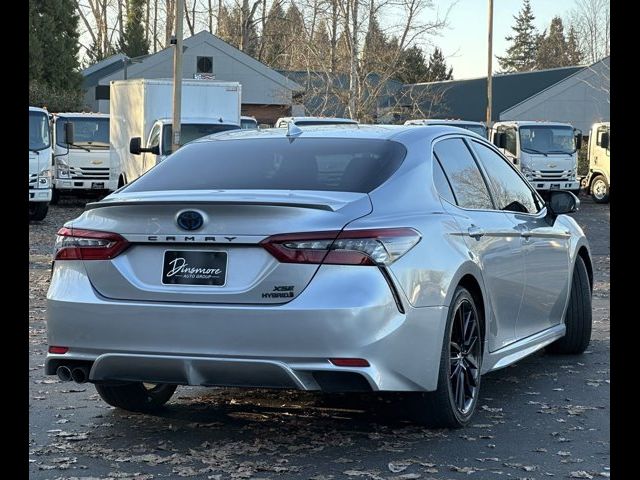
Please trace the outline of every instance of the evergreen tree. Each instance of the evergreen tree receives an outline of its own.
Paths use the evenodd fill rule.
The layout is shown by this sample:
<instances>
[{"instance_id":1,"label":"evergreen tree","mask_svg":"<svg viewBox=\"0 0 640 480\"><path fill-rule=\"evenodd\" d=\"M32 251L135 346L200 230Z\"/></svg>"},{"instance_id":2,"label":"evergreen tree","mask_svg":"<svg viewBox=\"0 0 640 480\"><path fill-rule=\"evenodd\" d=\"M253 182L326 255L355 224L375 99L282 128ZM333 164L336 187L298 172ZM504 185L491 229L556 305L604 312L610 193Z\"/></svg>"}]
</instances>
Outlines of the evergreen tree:
<instances>
[{"instance_id":1,"label":"evergreen tree","mask_svg":"<svg viewBox=\"0 0 640 480\"><path fill-rule=\"evenodd\" d=\"M145 36L145 28L143 22L145 6L146 0L128 0L128 6L127 17L125 27L119 43L119 50L130 58L149 54L149 43Z\"/></svg>"},{"instance_id":2,"label":"evergreen tree","mask_svg":"<svg viewBox=\"0 0 640 480\"><path fill-rule=\"evenodd\" d=\"M386 35L382 30L376 16L371 16L369 20L369 25L364 44L362 55L362 65L365 72L369 72L382 71L382 66L388 65L386 56L389 50L388 48Z\"/></svg>"},{"instance_id":3,"label":"evergreen tree","mask_svg":"<svg viewBox=\"0 0 640 480\"><path fill-rule=\"evenodd\" d=\"M447 66L445 58L441 50L437 46L434 51L430 56L427 68L428 72L426 81L431 82L449 80L453 80L452 67Z\"/></svg>"},{"instance_id":4,"label":"evergreen tree","mask_svg":"<svg viewBox=\"0 0 640 480\"><path fill-rule=\"evenodd\" d=\"M536 66L536 56L538 40L538 36L533 22L535 18L531 9L530 0L523 0L523 6L518 15L514 18L516 22L512 29L515 34L505 37L507 41L511 42L511 46L508 48L504 57L497 57L500 67L503 72L524 72L533 70Z\"/></svg>"},{"instance_id":5,"label":"evergreen tree","mask_svg":"<svg viewBox=\"0 0 640 480\"><path fill-rule=\"evenodd\" d=\"M305 69L307 65L306 56L306 50L304 46L308 44L304 20L301 12L293 1L292 2L286 12L284 19L286 27L285 33L286 43L285 55L282 62L285 69L294 70Z\"/></svg>"},{"instance_id":6,"label":"evergreen tree","mask_svg":"<svg viewBox=\"0 0 640 480\"><path fill-rule=\"evenodd\" d=\"M581 65L584 59L582 51L580 49L577 34L573 26L571 26L567 38L567 57L570 65Z\"/></svg>"},{"instance_id":7,"label":"evergreen tree","mask_svg":"<svg viewBox=\"0 0 640 480\"><path fill-rule=\"evenodd\" d=\"M79 72L78 54L79 46L78 42L79 34L77 29L78 23L74 0L29 0L30 23L29 36L29 79L59 90L68 91L78 91L82 78Z\"/></svg>"},{"instance_id":8,"label":"evergreen tree","mask_svg":"<svg viewBox=\"0 0 640 480\"><path fill-rule=\"evenodd\" d=\"M330 38L326 21L323 18L316 27L311 41L312 45L321 46L328 46L330 43ZM328 70L329 68L330 59L325 57L321 57L310 57L308 66L312 70ZM315 49L311 49L311 53L315 52Z\"/></svg>"},{"instance_id":9,"label":"evergreen tree","mask_svg":"<svg viewBox=\"0 0 640 480\"><path fill-rule=\"evenodd\" d=\"M564 35L564 29L562 21L560 17L554 17L551 22L548 34L543 35L539 43L536 59L536 65L537 69L544 69L568 66L571 64L568 53L568 47L566 39Z\"/></svg>"},{"instance_id":10,"label":"evergreen tree","mask_svg":"<svg viewBox=\"0 0 640 480\"><path fill-rule=\"evenodd\" d=\"M286 31L286 26L285 13L279 0L273 1L273 3L267 15L263 33L264 55L264 62L271 67L276 69L280 68L284 65L287 46L287 37L282 33Z\"/></svg>"},{"instance_id":11,"label":"evergreen tree","mask_svg":"<svg viewBox=\"0 0 640 480\"><path fill-rule=\"evenodd\" d=\"M429 81L429 69L423 51L417 45L404 50L401 54L400 64L396 78L400 81L406 84L419 83Z\"/></svg>"}]
</instances>

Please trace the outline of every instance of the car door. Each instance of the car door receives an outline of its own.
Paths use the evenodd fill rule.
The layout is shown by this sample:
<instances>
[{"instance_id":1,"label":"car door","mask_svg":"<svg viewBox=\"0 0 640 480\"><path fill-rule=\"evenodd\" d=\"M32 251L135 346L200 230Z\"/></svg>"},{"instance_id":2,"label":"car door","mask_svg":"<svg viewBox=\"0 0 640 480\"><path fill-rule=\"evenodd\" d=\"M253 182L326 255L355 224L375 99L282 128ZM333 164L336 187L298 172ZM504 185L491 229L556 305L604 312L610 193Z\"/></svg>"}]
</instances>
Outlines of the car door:
<instances>
[{"instance_id":1,"label":"car door","mask_svg":"<svg viewBox=\"0 0 640 480\"><path fill-rule=\"evenodd\" d=\"M561 322L563 315L569 288L569 251L570 233L557 221L552 227L545 218L546 214L542 200L521 176L497 151L472 139L470 143L489 180L496 206L504 212L519 233L519 242L524 253L525 263L525 290L516 326L516 337L520 339L544 330Z\"/></svg>"},{"instance_id":2,"label":"car door","mask_svg":"<svg viewBox=\"0 0 640 480\"><path fill-rule=\"evenodd\" d=\"M490 351L494 351L514 341L516 324L524 287L524 259L519 240L519 234L512 223L503 212L496 210L485 180L466 142L460 137L447 137L436 142L433 147L434 157L433 161L434 179L445 176L452 190L452 195L441 192L443 208L455 218L465 238L471 257L482 269L483 280L492 318L486 319L486 333Z\"/></svg>"}]
</instances>

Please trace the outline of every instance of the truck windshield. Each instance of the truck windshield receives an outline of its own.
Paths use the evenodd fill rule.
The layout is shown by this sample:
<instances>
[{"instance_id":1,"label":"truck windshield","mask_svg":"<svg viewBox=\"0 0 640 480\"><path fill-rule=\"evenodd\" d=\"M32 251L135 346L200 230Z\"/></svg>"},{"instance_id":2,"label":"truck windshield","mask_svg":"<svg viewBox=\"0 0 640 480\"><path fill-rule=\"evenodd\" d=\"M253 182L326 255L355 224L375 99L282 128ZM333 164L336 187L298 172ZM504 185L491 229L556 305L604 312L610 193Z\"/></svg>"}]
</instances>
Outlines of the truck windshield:
<instances>
[{"instance_id":1,"label":"truck windshield","mask_svg":"<svg viewBox=\"0 0 640 480\"><path fill-rule=\"evenodd\" d=\"M183 145L199 138L229 130L235 130L240 128L240 126L232 124L209 124L181 123L180 142ZM163 129L163 155L169 155L172 151L172 125L166 124Z\"/></svg>"},{"instance_id":2,"label":"truck windshield","mask_svg":"<svg viewBox=\"0 0 640 480\"><path fill-rule=\"evenodd\" d=\"M576 148L574 133L572 128L567 126L524 126L519 128L521 150L528 153L537 153L548 154L552 153L571 154L575 152Z\"/></svg>"},{"instance_id":3,"label":"truck windshield","mask_svg":"<svg viewBox=\"0 0 640 480\"><path fill-rule=\"evenodd\" d=\"M39 151L49 147L50 145L49 120L47 113L35 111L29 111L29 151Z\"/></svg>"},{"instance_id":4,"label":"truck windshield","mask_svg":"<svg viewBox=\"0 0 640 480\"><path fill-rule=\"evenodd\" d=\"M83 118L59 117L56 123L56 144L66 148L64 123L71 122L74 126L74 144L69 146L69 148L109 149L109 118Z\"/></svg>"}]
</instances>

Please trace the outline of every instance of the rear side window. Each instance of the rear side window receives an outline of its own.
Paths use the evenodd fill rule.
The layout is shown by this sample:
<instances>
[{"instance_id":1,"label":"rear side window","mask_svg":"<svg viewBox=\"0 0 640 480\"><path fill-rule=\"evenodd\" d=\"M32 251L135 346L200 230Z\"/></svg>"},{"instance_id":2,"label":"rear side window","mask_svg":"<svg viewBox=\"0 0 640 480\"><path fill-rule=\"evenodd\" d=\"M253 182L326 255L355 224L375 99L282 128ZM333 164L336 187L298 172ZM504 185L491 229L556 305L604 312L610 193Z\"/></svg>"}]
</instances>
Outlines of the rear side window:
<instances>
[{"instance_id":1,"label":"rear side window","mask_svg":"<svg viewBox=\"0 0 640 480\"><path fill-rule=\"evenodd\" d=\"M186 145L123 190L129 192L169 190L232 190L241 189L341 191L368 193L383 183L398 169L406 155L406 148L399 143L387 140L332 138L268 138L200 141Z\"/></svg>"},{"instance_id":2,"label":"rear side window","mask_svg":"<svg viewBox=\"0 0 640 480\"><path fill-rule=\"evenodd\" d=\"M464 141L458 137L437 142L434 147L434 152L443 169L446 176L449 181L458 204L461 208L490 210L494 208L489 191L480 171Z\"/></svg>"},{"instance_id":3,"label":"rear side window","mask_svg":"<svg viewBox=\"0 0 640 480\"><path fill-rule=\"evenodd\" d=\"M439 194L448 201L453 204L457 204L450 185L438 160L434 157L433 164L433 175L434 183Z\"/></svg>"}]
</instances>

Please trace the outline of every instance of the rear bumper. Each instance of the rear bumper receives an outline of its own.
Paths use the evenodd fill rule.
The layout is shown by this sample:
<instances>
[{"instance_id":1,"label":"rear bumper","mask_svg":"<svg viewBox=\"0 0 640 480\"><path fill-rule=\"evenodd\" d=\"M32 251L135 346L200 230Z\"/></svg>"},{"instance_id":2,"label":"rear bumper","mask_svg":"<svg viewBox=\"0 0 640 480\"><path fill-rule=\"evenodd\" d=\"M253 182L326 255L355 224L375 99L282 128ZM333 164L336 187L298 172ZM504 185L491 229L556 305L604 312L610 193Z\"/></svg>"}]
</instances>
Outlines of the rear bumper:
<instances>
[{"instance_id":1,"label":"rear bumper","mask_svg":"<svg viewBox=\"0 0 640 480\"><path fill-rule=\"evenodd\" d=\"M288 304L262 306L182 304L118 301L102 298L91 286L81 262L68 261L55 267L48 298L48 345L70 347L65 355L48 354L45 371L50 375L61 362L80 360L92 362L90 381L126 380L201 385L294 388L309 390L324 389L320 378L324 372L359 374L372 390L408 391L433 390L437 387L438 369L447 308L442 306L413 308L404 300L405 314L401 314L381 273L372 267L322 266L308 287ZM365 358L370 367L335 367L329 358ZM354 277L343 270L358 268L358 284L365 282L366 288L353 285Z\"/></svg>"},{"instance_id":2,"label":"rear bumper","mask_svg":"<svg viewBox=\"0 0 640 480\"><path fill-rule=\"evenodd\" d=\"M29 189L29 202L50 202L52 197L52 189Z\"/></svg>"}]
</instances>

